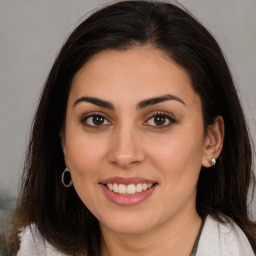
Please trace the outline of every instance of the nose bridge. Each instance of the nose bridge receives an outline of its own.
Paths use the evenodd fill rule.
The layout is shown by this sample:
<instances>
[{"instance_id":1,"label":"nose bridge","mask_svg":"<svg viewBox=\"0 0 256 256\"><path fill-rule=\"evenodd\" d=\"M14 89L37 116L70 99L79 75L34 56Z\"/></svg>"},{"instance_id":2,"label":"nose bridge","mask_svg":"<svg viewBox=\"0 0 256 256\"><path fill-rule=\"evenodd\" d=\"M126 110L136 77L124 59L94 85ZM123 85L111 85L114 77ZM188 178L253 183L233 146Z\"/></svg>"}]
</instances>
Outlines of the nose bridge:
<instances>
[{"instance_id":1,"label":"nose bridge","mask_svg":"<svg viewBox=\"0 0 256 256\"><path fill-rule=\"evenodd\" d=\"M113 138L111 148L109 154L110 160L113 164L118 165L122 168L129 168L135 165L140 163L144 158L144 154L142 149L142 145L140 144L138 130L134 124L126 120L121 122L115 127L115 131L113 134Z\"/></svg>"}]
</instances>

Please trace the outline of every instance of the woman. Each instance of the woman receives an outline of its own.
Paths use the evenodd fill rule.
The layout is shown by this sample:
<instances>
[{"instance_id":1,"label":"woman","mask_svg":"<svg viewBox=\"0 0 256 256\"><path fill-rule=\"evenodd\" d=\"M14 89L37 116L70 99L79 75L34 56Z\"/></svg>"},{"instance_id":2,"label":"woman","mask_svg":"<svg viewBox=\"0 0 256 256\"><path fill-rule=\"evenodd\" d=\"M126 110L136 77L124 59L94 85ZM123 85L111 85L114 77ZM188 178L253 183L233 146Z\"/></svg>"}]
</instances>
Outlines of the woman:
<instances>
[{"instance_id":1,"label":"woman","mask_svg":"<svg viewBox=\"0 0 256 256\"><path fill-rule=\"evenodd\" d=\"M219 46L209 32L189 14L172 4L142 1L125 1L110 6L96 12L76 28L62 48L47 79L35 117L27 157L13 235L12 251L21 255L164 255L201 255L254 255L256 231L255 224L248 218L247 199L249 186L254 180L252 169L252 151L244 116L228 67Z\"/></svg>"}]
</instances>

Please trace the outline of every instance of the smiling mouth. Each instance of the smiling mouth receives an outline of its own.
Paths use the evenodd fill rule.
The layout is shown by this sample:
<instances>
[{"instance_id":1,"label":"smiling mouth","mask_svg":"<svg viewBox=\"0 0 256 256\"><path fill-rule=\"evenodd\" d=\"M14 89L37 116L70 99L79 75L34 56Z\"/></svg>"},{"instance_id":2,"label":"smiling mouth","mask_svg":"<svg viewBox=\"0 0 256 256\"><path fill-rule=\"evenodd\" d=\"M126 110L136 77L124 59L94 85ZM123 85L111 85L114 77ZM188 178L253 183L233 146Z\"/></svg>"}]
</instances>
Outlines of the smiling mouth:
<instances>
[{"instance_id":1,"label":"smiling mouth","mask_svg":"<svg viewBox=\"0 0 256 256\"><path fill-rule=\"evenodd\" d=\"M156 184L152 183L147 183L130 184L126 185L124 184L110 183L106 183L108 184L104 184L107 188L117 194L126 195L133 195L139 193L140 193L149 189Z\"/></svg>"},{"instance_id":2,"label":"smiling mouth","mask_svg":"<svg viewBox=\"0 0 256 256\"><path fill-rule=\"evenodd\" d=\"M159 184L156 180L151 180L140 177L122 177L116 176L114 177L110 177L98 183L100 184L106 197L112 202L118 205L123 206L133 206L138 204L142 202L151 196L154 192L156 188Z\"/></svg>"}]
</instances>

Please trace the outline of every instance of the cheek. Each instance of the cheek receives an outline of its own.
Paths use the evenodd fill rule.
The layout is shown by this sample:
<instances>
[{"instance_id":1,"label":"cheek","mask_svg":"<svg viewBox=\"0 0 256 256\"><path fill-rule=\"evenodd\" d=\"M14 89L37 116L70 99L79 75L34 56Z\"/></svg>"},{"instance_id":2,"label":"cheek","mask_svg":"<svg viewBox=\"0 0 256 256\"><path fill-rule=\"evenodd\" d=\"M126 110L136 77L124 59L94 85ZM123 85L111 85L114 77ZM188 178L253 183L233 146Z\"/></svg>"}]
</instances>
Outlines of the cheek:
<instances>
[{"instance_id":1,"label":"cheek","mask_svg":"<svg viewBox=\"0 0 256 256\"><path fill-rule=\"evenodd\" d=\"M80 176L86 176L91 175L100 170L100 166L101 166L104 160L106 153L105 140L101 139L96 139L92 137L96 135L90 136L85 136L84 132L83 134L76 133L75 134L67 138L66 142L67 154L71 171L73 175Z\"/></svg>"},{"instance_id":2,"label":"cheek","mask_svg":"<svg viewBox=\"0 0 256 256\"><path fill-rule=\"evenodd\" d=\"M201 163L203 155L203 149L202 138L198 138L197 136L188 136L184 134L177 134L176 132L175 136L171 136L167 139L163 141L158 146L152 147L151 156L152 162L155 167L162 172L167 182L178 183L189 182L191 181L196 182L201 168Z\"/></svg>"},{"instance_id":3,"label":"cheek","mask_svg":"<svg viewBox=\"0 0 256 256\"><path fill-rule=\"evenodd\" d=\"M105 151L105 145L104 141L100 140L99 141L94 139L90 136L85 136L84 133L74 133L69 137L67 136L66 142L67 152L70 168L72 178L74 187L78 195L83 202L89 209L93 211L94 207L95 200L99 200L98 195L95 191L95 186L98 186L99 179L101 172L104 159Z\"/></svg>"}]
</instances>

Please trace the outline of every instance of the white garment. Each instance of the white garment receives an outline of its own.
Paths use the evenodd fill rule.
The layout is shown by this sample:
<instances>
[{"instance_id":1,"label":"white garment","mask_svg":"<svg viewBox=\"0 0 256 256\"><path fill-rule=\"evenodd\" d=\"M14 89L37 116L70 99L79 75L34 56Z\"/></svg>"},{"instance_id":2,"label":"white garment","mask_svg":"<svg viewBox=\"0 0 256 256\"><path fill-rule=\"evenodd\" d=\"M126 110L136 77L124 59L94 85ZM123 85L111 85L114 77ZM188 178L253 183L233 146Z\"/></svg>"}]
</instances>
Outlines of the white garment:
<instances>
[{"instance_id":1,"label":"white garment","mask_svg":"<svg viewBox=\"0 0 256 256\"><path fill-rule=\"evenodd\" d=\"M205 221L205 222L200 238L197 250L196 256L255 256L247 238L243 232L238 226L238 225L231 220L230 219L231 223L223 224L215 221L209 214Z\"/></svg>"},{"instance_id":2,"label":"white garment","mask_svg":"<svg viewBox=\"0 0 256 256\"><path fill-rule=\"evenodd\" d=\"M36 226L37 225L31 224L33 225L28 226L22 230L19 236L21 241L20 248L18 252L17 256L68 256L60 252L45 240L41 235Z\"/></svg>"},{"instance_id":3,"label":"white garment","mask_svg":"<svg viewBox=\"0 0 256 256\"><path fill-rule=\"evenodd\" d=\"M210 216L208 216L205 221L203 229L200 238L197 251L196 256L255 256L247 238L240 228L231 220L231 223L223 224L216 221ZM20 234L21 243L19 252L18 252L17 256L67 256L56 249L46 241L41 235L35 225L30 225L30 227L24 228Z\"/></svg>"}]
</instances>

